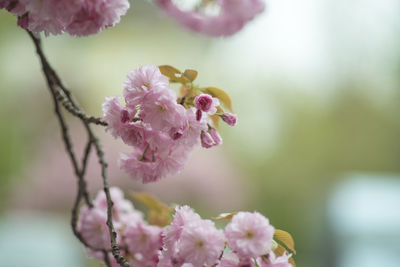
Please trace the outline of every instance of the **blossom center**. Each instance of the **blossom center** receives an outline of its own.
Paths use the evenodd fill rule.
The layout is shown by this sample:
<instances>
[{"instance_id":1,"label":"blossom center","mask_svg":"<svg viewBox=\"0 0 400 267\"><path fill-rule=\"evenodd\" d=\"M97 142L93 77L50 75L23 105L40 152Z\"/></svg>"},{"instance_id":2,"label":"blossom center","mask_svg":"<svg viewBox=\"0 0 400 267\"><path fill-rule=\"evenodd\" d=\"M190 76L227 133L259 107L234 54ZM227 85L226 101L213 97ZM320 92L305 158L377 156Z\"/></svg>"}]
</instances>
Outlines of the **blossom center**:
<instances>
[{"instance_id":1,"label":"blossom center","mask_svg":"<svg viewBox=\"0 0 400 267\"><path fill-rule=\"evenodd\" d=\"M195 246L198 248L203 248L204 247L204 243L201 239L200 241L196 242Z\"/></svg>"},{"instance_id":2,"label":"blossom center","mask_svg":"<svg viewBox=\"0 0 400 267\"><path fill-rule=\"evenodd\" d=\"M254 237L254 233L251 231L247 231L245 235L246 238L248 239L252 239Z\"/></svg>"}]
</instances>

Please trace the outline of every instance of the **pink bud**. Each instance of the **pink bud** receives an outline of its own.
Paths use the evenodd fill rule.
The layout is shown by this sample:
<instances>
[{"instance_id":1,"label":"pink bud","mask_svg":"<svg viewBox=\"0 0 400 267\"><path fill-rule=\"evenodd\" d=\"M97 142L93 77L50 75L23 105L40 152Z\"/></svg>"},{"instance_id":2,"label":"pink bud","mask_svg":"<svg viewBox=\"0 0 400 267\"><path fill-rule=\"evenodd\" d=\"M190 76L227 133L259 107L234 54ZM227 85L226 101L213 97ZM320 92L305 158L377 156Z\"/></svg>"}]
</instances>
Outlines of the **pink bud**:
<instances>
[{"instance_id":1,"label":"pink bud","mask_svg":"<svg viewBox=\"0 0 400 267\"><path fill-rule=\"evenodd\" d=\"M201 120L202 114L202 112L199 108L196 112L196 120L199 121Z\"/></svg>"},{"instance_id":2,"label":"pink bud","mask_svg":"<svg viewBox=\"0 0 400 267\"><path fill-rule=\"evenodd\" d=\"M125 109L124 108L121 112L120 119L121 117L121 122L124 123L128 122L130 120L129 116L129 112Z\"/></svg>"},{"instance_id":3,"label":"pink bud","mask_svg":"<svg viewBox=\"0 0 400 267\"><path fill-rule=\"evenodd\" d=\"M197 109L202 111L207 112L212 108L213 100L212 96L211 96L207 94L201 94L197 96L196 95L194 102Z\"/></svg>"},{"instance_id":4,"label":"pink bud","mask_svg":"<svg viewBox=\"0 0 400 267\"><path fill-rule=\"evenodd\" d=\"M213 128L209 130L209 132L214 142L214 146L216 146L222 144L222 138L219 134L217 130L214 128Z\"/></svg>"},{"instance_id":5,"label":"pink bud","mask_svg":"<svg viewBox=\"0 0 400 267\"><path fill-rule=\"evenodd\" d=\"M227 124L231 126L235 126L237 122L237 115L230 113L225 113L221 116L223 121L227 123Z\"/></svg>"},{"instance_id":6,"label":"pink bud","mask_svg":"<svg viewBox=\"0 0 400 267\"><path fill-rule=\"evenodd\" d=\"M202 147L206 148L210 148L215 145L214 141L212 137L209 132L202 131L201 134L201 143Z\"/></svg>"},{"instance_id":7,"label":"pink bud","mask_svg":"<svg viewBox=\"0 0 400 267\"><path fill-rule=\"evenodd\" d=\"M176 140L182 137L183 133L183 130L182 129L173 127L170 131L169 134L172 140Z\"/></svg>"}]
</instances>

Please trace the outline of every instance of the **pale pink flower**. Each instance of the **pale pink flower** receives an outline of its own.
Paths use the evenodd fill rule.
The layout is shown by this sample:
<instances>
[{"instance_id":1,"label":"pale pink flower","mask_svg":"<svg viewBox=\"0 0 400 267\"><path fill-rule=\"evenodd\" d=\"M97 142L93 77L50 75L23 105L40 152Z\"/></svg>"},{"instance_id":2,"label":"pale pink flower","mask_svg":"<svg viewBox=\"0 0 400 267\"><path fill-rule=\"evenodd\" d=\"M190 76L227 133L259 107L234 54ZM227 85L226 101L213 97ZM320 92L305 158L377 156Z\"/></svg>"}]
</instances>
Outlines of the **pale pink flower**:
<instances>
[{"instance_id":1,"label":"pale pink flower","mask_svg":"<svg viewBox=\"0 0 400 267\"><path fill-rule=\"evenodd\" d=\"M150 124L153 129L158 130L162 130L169 129L172 127L177 126L182 124L184 119L185 108L183 106L176 103L176 96L172 98L168 91L173 89L168 88L164 90L153 90L148 93L144 99L144 101L140 103L140 110L139 117L146 123Z\"/></svg>"},{"instance_id":2,"label":"pale pink flower","mask_svg":"<svg viewBox=\"0 0 400 267\"><path fill-rule=\"evenodd\" d=\"M4 8L7 8L10 3L10 0L0 0L0 10Z\"/></svg>"},{"instance_id":3,"label":"pale pink flower","mask_svg":"<svg viewBox=\"0 0 400 267\"><path fill-rule=\"evenodd\" d=\"M112 27L120 21L120 17L124 15L128 10L130 5L128 0L84 0L84 2L80 9L75 13L70 23L66 28L66 31L72 35L77 36L85 36L98 33L104 29Z\"/></svg>"},{"instance_id":4,"label":"pale pink flower","mask_svg":"<svg viewBox=\"0 0 400 267\"><path fill-rule=\"evenodd\" d=\"M107 97L105 103L103 103L102 108L104 116L104 120L106 121L108 125L106 128L107 131L108 129L115 139L116 138L121 136L125 126L126 122L130 120L125 117L129 117L129 113L127 110L124 112L125 116L122 116L125 109L121 106L119 97Z\"/></svg>"},{"instance_id":5,"label":"pale pink flower","mask_svg":"<svg viewBox=\"0 0 400 267\"><path fill-rule=\"evenodd\" d=\"M161 234L162 230L159 226L147 225L143 223L138 223L134 225L129 225L126 230L124 237L125 243L127 244L129 252L140 253L146 261L149 260L158 259L158 253L162 246L162 239Z\"/></svg>"},{"instance_id":6,"label":"pale pink flower","mask_svg":"<svg viewBox=\"0 0 400 267\"><path fill-rule=\"evenodd\" d=\"M230 113L223 113L225 114L221 115L222 120L227 123L227 124L231 126L235 126L237 122L237 115Z\"/></svg>"},{"instance_id":7,"label":"pale pink flower","mask_svg":"<svg viewBox=\"0 0 400 267\"><path fill-rule=\"evenodd\" d=\"M193 31L205 34L211 36L229 36L241 30L245 24L254 18L255 16L264 11L265 6L263 0L224 0L216 1L206 4L206 8L196 8L193 10L181 10L173 0L157 0L158 5L163 9L166 14L174 17L179 23ZM207 10L207 6L214 5L209 8L220 10L215 14L210 14Z\"/></svg>"},{"instance_id":8,"label":"pale pink flower","mask_svg":"<svg viewBox=\"0 0 400 267\"><path fill-rule=\"evenodd\" d=\"M24 18L24 23L20 22L18 23L31 31L38 33L43 31L46 35L53 34L55 35L63 33L66 27L70 22L72 18L78 11L82 6L84 2L83 0L61 0L57 1L53 0L18 0L24 6L27 13L27 18Z\"/></svg>"},{"instance_id":9,"label":"pale pink flower","mask_svg":"<svg viewBox=\"0 0 400 267\"><path fill-rule=\"evenodd\" d=\"M174 267L174 266L171 259L168 255L165 254L165 250L161 250L163 251L159 251L159 261L157 265L157 267Z\"/></svg>"},{"instance_id":10,"label":"pale pink flower","mask_svg":"<svg viewBox=\"0 0 400 267\"><path fill-rule=\"evenodd\" d=\"M157 164L156 162L140 160L143 153L136 149L133 153L129 154L122 153L118 162L121 169L128 173L132 178L136 180L140 180L144 183L154 182L162 178L156 172L156 168Z\"/></svg>"},{"instance_id":11,"label":"pale pink flower","mask_svg":"<svg viewBox=\"0 0 400 267\"><path fill-rule=\"evenodd\" d=\"M96 207L90 208L85 205L81 208L80 212L77 229L81 234L84 240L91 246L98 249L108 249L111 247L110 242L110 236L108 228L106 224L107 218L107 214L105 210Z\"/></svg>"},{"instance_id":12,"label":"pale pink flower","mask_svg":"<svg viewBox=\"0 0 400 267\"><path fill-rule=\"evenodd\" d=\"M183 132L182 136L178 141L184 145L188 147L192 147L198 144L200 140L200 136L202 131L206 131L208 129L207 122L208 122L208 118L204 118L204 116L201 120L197 120L195 114L196 110L193 108L189 109L187 109L185 113L186 120L186 124L182 127L182 132Z\"/></svg>"},{"instance_id":13,"label":"pale pink flower","mask_svg":"<svg viewBox=\"0 0 400 267\"><path fill-rule=\"evenodd\" d=\"M219 257L224 249L225 243L225 238L222 230L217 230L213 222L209 220L197 220L189 223L184 226L177 245L178 255L182 258L184 262L194 264L192 265L198 267L207 266L211 266L217 263Z\"/></svg>"},{"instance_id":14,"label":"pale pink flower","mask_svg":"<svg viewBox=\"0 0 400 267\"><path fill-rule=\"evenodd\" d=\"M182 170L184 166L188 159L190 151L185 147L178 144L170 147L168 151L163 152L168 154L160 156L157 160L157 165L155 170L157 174L161 177L165 177L166 175L170 175L175 174ZM157 153L160 154L160 151Z\"/></svg>"},{"instance_id":15,"label":"pale pink flower","mask_svg":"<svg viewBox=\"0 0 400 267\"><path fill-rule=\"evenodd\" d=\"M270 225L268 219L257 212L249 213L251 212L239 212L233 217L231 222L225 227L225 234L229 245L233 251L237 253L241 257L256 257L267 254L271 251L272 242L274 231L274 227Z\"/></svg>"},{"instance_id":16,"label":"pale pink flower","mask_svg":"<svg viewBox=\"0 0 400 267\"><path fill-rule=\"evenodd\" d=\"M231 252L225 252L220 262L217 266L218 267L256 267L252 258L239 258L239 257L236 253L229 251Z\"/></svg>"},{"instance_id":17,"label":"pale pink flower","mask_svg":"<svg viewBox=\"0 0 400 267\"><path fill-rule=\"evenodd\" d=\"M131 71L127 75L127 79L124 83L124 90L123 94L127 105L135 109L137 105L143 101L143 97L151 90L161 90L169 88L169 82L167 77L161 74L160 70L157 66L149 65L145 65ZM175 100L172 90L167 90L167 94L174 100Z\"/></svg>"},{"instance_id":18,"label":"pale pink flower","mask_svg":"<svg viewBox=\"0 0 400 267\"><path fill-rule=\"evenodd\" d=\"M4 8L6 9L12 14L19 17L22 16L24 17L23 19L27 21L27 14L24 16L23 16L26 12L26 10L25 5L21 3L21 1L4 0L0 0L0 10Z\"/></svg>"},{"instance_id":19,"label":"pale pink flower","mask_svg":"<svg viewBox=\"0 0 400 267\"><path fill-rule=\"evenodd\" d=\"M275 253L271 251L265 259L263 258L259 258L258 257L257 262L260 267L293 267L291 263L289 263L289 259L291 256L290 254L284 253L283 255L276 257Z\"/></svg>"},{"instance_id":20,"label":"pale pink flower","mask_svg":"<svg viewBox=\"0 0 400 267\"><path fill-rule=\"evenodd\" d=\"M174 256L177 252L176 244L179 239L184 226L191 222L201 220L200 214L195 213L193 209L185 205L186 206L176 207L174 217L172 223L164 228L162 235L163 235L163 243L166 250L169 256Z\"/></svg>"},{"instance_id":21,"label":"pale pink flower","mask_svg":"<svg viewBox=\"0 0 400 267\"><path fill-rule=\"evenodd\" d=\"M115 217L119 217L119 215L137 212L134 208L131 202L125 199L123 193L121 189L117 187L112 187L108 190L110 190L110 195L113 202L113 212ZM93 201L93 205L97 208L106 211L107 209L107 201L105 193L102 189L101 191L99 191L96 197Z\"/></svg>"}]
</instances>

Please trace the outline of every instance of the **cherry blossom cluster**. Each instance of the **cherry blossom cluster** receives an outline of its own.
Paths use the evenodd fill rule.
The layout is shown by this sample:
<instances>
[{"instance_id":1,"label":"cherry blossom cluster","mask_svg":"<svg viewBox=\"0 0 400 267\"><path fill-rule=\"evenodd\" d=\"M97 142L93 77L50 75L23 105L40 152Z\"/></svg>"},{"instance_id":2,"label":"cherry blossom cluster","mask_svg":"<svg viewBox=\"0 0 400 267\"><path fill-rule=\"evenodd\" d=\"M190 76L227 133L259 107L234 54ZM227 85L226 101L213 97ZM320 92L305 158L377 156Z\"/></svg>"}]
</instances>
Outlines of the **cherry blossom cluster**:
<instances>
[{"instance_id":1,"label":"cherry blossom cluster","mask_svg":"<svg viewBox=\"0 0 400 267\"><path fill-rule=\"evenodd\" d=\"M129 4L128 0L0 0L0 9L5 8L10 12L18 17L18 25L35 33L43 32L47 35L52 34L57 35L66 32L74 36L85 36L98 33L104 29L113 26L120 21L120 17L126 13L129 8Z\"/></svg>"},{"instance_id":2,"label":"cherry blossom cluster","mask_svg":"<svg viewBox=\"0 0 400 267\"><path fill-rule=\"evenodd\" d=\"M133 152L129 154L121 154L119 162L120 167L135 179L147 183L156 181L168 174L173 174L181 170L184 166L192 149L199 143L206 148L216 146L222 143L222 139L207 115L215 115L220 101L210 95L201 93L195 96L185 98L184 103L178 103L176 92L170 86L169 79L161 73L159 67L146 65L132 71L128 73L124 86L123 94L126 105L121 105L119 97L108 97L103 105L104 119L108 124L107 130L116 138L121 138L123 142L133 148ZM232 126L236 124L236 115L229 113L223 113L219 116L227 123Z\"/></svg>"},{"instance_id":3,"label":"cherry blossom cluster","mask_svg":"<svg viewBox=\"0 0 400 267\"><path fill-rule=\"evenodd\" d=\"M213 1L207 0L201 0L197 5L190 7L185 6L185 1L163 0L156 0L159 6L163 9L166 14L174 17L179 23L193 31L212 36L227 36L232 35L242 29L245 24L264 11L265 7L263 0L217 0Z\"/></svg>"},{"instance_id":4,"label":"cherry blossom cluster","mask_svg":"<svg viewBox=\"0 0 400 267\"><path fill-rule=\"evenodd\" d=\"M123 193L117 188L111 188L111 197L114 203L113 210L113 220L118 236L118 243L124 256L132 266L159 267L239 267L250 266L271 267L293 267L289 262L290 255L286 254L278 256L274 253L273 239L274 229L270 224L267 218L256 212L238 212L226 226L224 230L217 229L212 221L203 219L194 210L187 206L176 207L172 222L164 227L147 224L139 211L135 210L130 202L124 199ZM109 234L106 223L107 213L106 199L104 192L100 192L95 199L93 208L82 206L78 223L78 230L89 246L88 254L103 261L104 257L102 250L110 250ZM110 252L110 259L113 266L119 266L114 260Z\"/></svg>"}]
</instances>

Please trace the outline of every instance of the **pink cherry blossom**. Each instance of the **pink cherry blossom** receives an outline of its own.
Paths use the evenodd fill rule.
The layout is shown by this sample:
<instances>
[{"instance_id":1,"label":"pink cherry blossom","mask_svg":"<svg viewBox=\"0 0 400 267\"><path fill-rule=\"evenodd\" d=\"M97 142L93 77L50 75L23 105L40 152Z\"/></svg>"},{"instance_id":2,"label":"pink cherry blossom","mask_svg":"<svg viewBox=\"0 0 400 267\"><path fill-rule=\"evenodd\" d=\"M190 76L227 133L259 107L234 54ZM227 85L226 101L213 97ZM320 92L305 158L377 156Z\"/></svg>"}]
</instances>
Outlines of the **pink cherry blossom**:
<instances>
[{"instance_id":1,"label":"pink cherry blossom","mask_svg":"<svg viewBox=\"0 0 400 267\"><path fill-rule=\"evenodd\" d=\"M218 267L256 267L252 258L239 258L239 256L235 253L231 251L229 252L225 252L220 262L217 266Z\"/></svg>"},{"instance_id":2,"label":"pink cherry blossom","mask_svg":"<svg viewBox=\"0 0 400 267\"><path fill-rule=\"evenodd\" d=\"M188 206L182 206L180 207L176 207L174 217L172 223L164 228L163 233L163 243L166 250L169 256L176 255L177 251L176 244L179 239L184 226L191 222L197 221L201 220L201 216Z\"/></svg>"},{"instance_id":3,"label":"pink cherry blossom","mask_svg":"<svg viewBox=\"0 0 400 267\"><path fill-rule=\"evenodd\" d=\"M185 109L183 106L176 103L176 94L171 97L171 93L165 91L171 91L173 90L168 88L164 90L153 90L146 94L146 96L140 105L140 110L139 117L146 123L151 125L152 129L159 130L164 130L169 129L172 127L178 126L184 123L185 117L184 118Z\"/></svg>"},{"instance_id":4,"label":"pink cherry blossom","mask_svg":"<svg viewBox=\"0 0 400 267\"><path fill-rule=\"evenodd\" d=\"M223 113L225 114L221 115L222 120L227 123L227 124L231 126L235 126L237 122L237 116L235 114L229 113Z\"/></svg>"},{"instance_id":5,"label":"pink cherry blossom","mask_svg":"<svg viewBox=\"0 0 400 267\"><path fill-rule=\"evenodd\" d=\"M117 187L112 187L111 186L110 191L111 198L114 204L113 206L113 210L115 217L119 217L122 214L135 213L139 213L134 208L131 202L125 199L122 190ZM98 193L96 197L93 201L94 206L99 209L106 211L107 209L107 201L106 196L104 191L103 190Z\"/></svg>"},{"instance_id":6,"label":"pink cherry blossom","mask_svg":"<svg viewBox=\"0 0 400 267\"><path fill-rule=\"evenodd\" d=\"M61 0L57 1L51 0L18 0L24 6L27 13L25 19L26 23L19 23L20 25L25 26L29 30L38 33L43 31L47 35L51 34L55 35L63 33L64 30L74 15L79 9L83 3L83 0Z\"/></svg>"},{"instance_id":7,"label":"pink cherry blossom","mask_svg":"<svg viewBox=\"0 0 400 267\"><path fill-rule=\"evenodd\" d=\"M214 223L209 220L196 220L198 221L193 221L185 225L181 233L177 247L178 251L178 255L182 258L184 262L190 263L197 267L205 266L211 266L217 263L219 257L224 249L225 239L223 231L216 229Z\"/></svg>"},{"instance_id":8,"label":"pink cherry blossom","mask_svg":"<svg viewBox=\"0 0 400 267\"><path fill-rule=\"evenodd\" d=\"M108 228L106 224L107 218L107 214L105 210L96 207L90 208L86 205L81 208L80 213L78 224L78 230L81 234L84 240L91 246L98 249L110 249L110 237Z\"/></svg>"},{"instance_id":9,"label":"pink cherry blossom","mask_svg":"<svg viewBox=\"0 0 400 267\"><path fill-rule=\"evenodd\" d=\"M285 253L282 255L277 257L274 252L270 252L266 258L259 258L258 257L257 262L260 267L293 267L291 263L289 263L289 258L292 256L289 254Z\"/></svg>"},{"instance_id":10,"label":"pink cherry blossom","mask_svg":"<svg viewBox=\"0 0 400 267\"><path fill-rule=\"evenodd\" d=\"M201 141L202 146L208 148L222 143L222 138L215 129L210 126L211 121L208 116L196 117L196 108L185 108L185 106L177 103L177 95L170 87L167 77L163 76L157 66L146 65L128 73L123 92L126 106L121 105L119 98L115 97L107 98L103 105L104 119L108 124L106 129L116 138L121 138L123 142L133 148L133 152L129 154L122 154L119 163L120 167L134 179L145 183L154 182L168 175L174 174L182 170L192 149ZM208 95L202 94L195 99L197 107L209 114L215 113L219 100Z\"/></svg>"},{"instance_id":11,"label":"pink cherry blossom","mask_svg":"<svg viewBox=\"0 0 400 267\"><path fill-rule=\"evenodd\" d=\"M156 163L151 161L147 161L141 160L142 154L139 150L135 150L133 153L129 154L122 153L118 162L121 169L128 173L132 178L136 180L140 180L144 183L155 182L161 178L156 172L155 167L156 169Z\"/></svg>"},{"instance_id":12,"label":"pink cherry blossom","mask_svg":"<svg viewBox=\"0 0 400 267\"><path fill-rule=\"evenodd\" d=\"M239 212L233 217L231 222L225 227L225 232L230 248L241 257L256 257L267 254L271 251L272 242L274 231L274 227L270 225L268 219L259 213L257 212L252 213L248 212Z\"/></svg>"},{"instance_id":13,"label":"pink cherry blossom","mask_svg":"<svg viewBox=\"0 0 400 267\"><path fill-rule=\"evenodd\" d=\"M93 206L91 209L86 205L82 206L78 222L78 230L88 244L95 248L101 249L110 247L110 239L108 227L106 224L107 218L107 200L104 191L99 191L99 192L93 201ZM118 231L123 218L125 221L128 217L131 220L142 221L142 214L136 210L134 208L131 202L127 201L124 197L123 193L119 188L113 187L110 190L111 198L114 204L113 207L113 223Z\"/></svg>"},{"instance_id":14,"label":"pink cherry blossom","mask_svg":"<svg viewBox=\"0 0 400 267\"><path fill-rule=\"evenodd\" d=\"M104 119L108 124L108 125L105 130L109 130L114 137L115 138L122 136L123 134L125 124L129 121L129 112L121 106L119 97L107 97L105 103L103 103L102 107L104 115Z\"/></svg>"},{"instance_id":15,"label":"pink cherry blossom","mask_svg":"<svg viewBox=\"0 0 400 267\"><path fill-rule=\"evenodd\" d=\"M161 228L157 226L148 225L144 223L136 223L138 224L128 226L125 232L124 237L125 242L127 245L130 252L134 252L135 254L140 253L141 255L140 262L155 262L151 265L157 265L158 259L158 253L162 246Z\"/></svg>"},{"instance_id":16,"label":"pink cherry blossom","mask_svg":"<svg viewBox=\"0 0 400 267\"><path fill-rule=\"evenodd\" d=\"M5 8L8 7L10 0L0 0L0 10Z\"/></svg>"},{"instance_id":17,"label":"pink cherry blossom","mask_svg":"<svg viewBox=\"0 0 400 267\"><path fill-rule=\"evenodd\" d=\"M205 34L206 35L215 37L218 36L228 36L233 34L242 29L244 25L254 18L255 16L264 11L265 7L263 0L224 0L208 2L202 1L204 8L201 5L193 10L184 10L179 8L174 0L157 0L158 5L162 8L165 13L175 18L179 23L193 31ZM218 14L207 12L209 6L213 10L219 10Z\"/></svg>"},{"instance_id":18,"label":"pink cherry blossom","mask_svg":"<svg viewBox=\"0 0 400 267\"><path fill-rule=\"evenodd\" d=\"M186 123L183 127L183 134L181 138L177 140L184 145L188 147L192 147L200 143L200 136L202 131L206 131L208 128L207 124L209 120L205 115L201 120L197 120L195 114L196 110L193 108L186 110L185 115L186 119Z\"/></svg>"},{"instance_id":19,"label":"pink cherry blossom","mask_svg":"<svg viewBox=\"0 0 400 267\"><path fill-rule=\"evenodd\" d=\"M169 88L168 78L162 74L157 66L145 65L131 71L127 75L127 79L124 83L124 90L123 94L127 105L136 110L136 106L142 102L145 95L151 90L161 90L166 91L163 93L167 93L172 100L175 100L173 91L165 90Z\"/></svg>"},{"instance_id":20,"label":"pink cherry blossom","mask_svg":"<svg viewBox=\"0 0 400 267\"><path fill-rule=\"evenodd\" d=\"M124 15L128 10L130 5L128 0L84 0L83 4L80 8L74 15L71 21L67 27L66 26L66 31L72 35L77 36L85 36L98 33L104 29L112 27L120 21L120 17Z\"/></svg>"}]
</instances>

